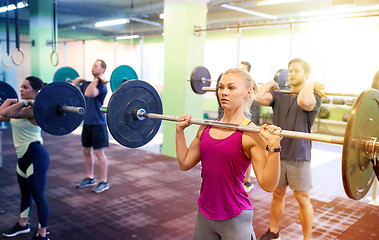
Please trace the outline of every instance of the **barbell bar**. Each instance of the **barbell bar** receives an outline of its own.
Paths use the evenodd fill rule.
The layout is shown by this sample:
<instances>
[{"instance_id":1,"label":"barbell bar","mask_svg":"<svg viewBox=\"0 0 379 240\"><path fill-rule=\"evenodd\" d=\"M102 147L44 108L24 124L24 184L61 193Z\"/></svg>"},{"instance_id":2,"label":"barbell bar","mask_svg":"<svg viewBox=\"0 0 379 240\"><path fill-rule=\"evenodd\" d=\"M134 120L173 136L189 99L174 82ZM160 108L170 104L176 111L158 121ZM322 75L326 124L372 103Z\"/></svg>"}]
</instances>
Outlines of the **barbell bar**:
<instances>
[{"instance_id":1,"label":"barbell bar","mask_svg":"<svg viewBox=\"0 0 379 240\"><path fill-rule=\"evenodd\" d=\"M116 89L124 82L128 80L137 79L139 79L138 78L137 74L133 68L127 65L121 65L116 68L112 72L110 80L105 82L110 83L111 88L112 92ZM67 82L72 83L72 82L75 78L79 77L79 75L76 70L70 67L62 67L55 72L53 80L55 82Z\"/></svg>"},{"instance_id":2,"label":"barbell bar","mask_svg":"<svg viewBox=\"0 0 379 240\"><path fill-rule=\"evenodd\" d=\"M358 200L364 197L367 193L372 184L375 174L379 175L379 163L377 160L377 154L379 151L379 141L377 141L379 134L379 91L372 89L363 92L359 95L352 108L352 111L349 117L344 137L332 136L320 134L299 132L284 130L273 132L276 134L286 137L343 145L342 166L342 175L345 191L348 196L353 199ZM113 93L107 107L101 110L107 114L107 122L110 132L116 141L124 146L134 148L141 147L150 141L156 134L163 120L178 122L180 117L163 115L162 103L158 93L151 85L143 81L137 80L132 80L124 83ZM191 119L190 123L200 125L208 125L217 127L256 133L260 131L258 127L254 126L245 126L222 123L217 121L207 120Z\"/></svg>"},{"instance_id":3,"label":"barbell bar","mask_svg":"<svg viewBox=\"0 0 379 240\"><path fill-rule=\"evenodd\" d=\"M191 82L191 86L194 92L199 94L203 94L206 92L217 92L217 87L210 87L210 84L204 84L208 81L214 81L210 79L209 80L210 76L209 71L204 67L196 67L193 71L189 80ZM280 90L277 91L288 94L299 94L286 89L290 88L289 87L288 76L288 69L281 69L276 72L273 80L278 83ZM322 92L328 96L337 96L354 97L358 97L360 94L350 93L342 93L326 92ZM373 79L372 88L379 89L379 70ZM207 74L202 74L205 72Z\"/></svg>"},{"instance_id":4,"label":"barbell bar","mask_svg":"<svg viewBox=\"0 0 379 240\"><path fill-rule=\"evenodd\" d=\"M41 129L50 134L55 135L64 135L69 133L76 129L80 125L84 118L86 102L83 95L76 87L69 83L65 82L53 82L42 88L37 95L34 102L33 107L34 116L37 123L41 128ZM16 91L8 84L4 82L0 82L0 92L1 104L8 98L14 98L18 99Z\"/></svg>"},{"instance_id":5,"label":"barbell bar","mask_svg":"<svg viewBox=\"0 0 379 240\"><path fill-rule=\"evenodd\" d=\"M349 97L347 96L354 97L358 97L359 95L360 94L348 93L337 93L327 92L323 92L325 95L330 96L344 96ZM216 88L212 87L202 87L202 91L207 92L216 92ZM296 92L292 92L289 90L275 90L282 93L289 94L299 94Z\"/></svg>"}]
</instances>

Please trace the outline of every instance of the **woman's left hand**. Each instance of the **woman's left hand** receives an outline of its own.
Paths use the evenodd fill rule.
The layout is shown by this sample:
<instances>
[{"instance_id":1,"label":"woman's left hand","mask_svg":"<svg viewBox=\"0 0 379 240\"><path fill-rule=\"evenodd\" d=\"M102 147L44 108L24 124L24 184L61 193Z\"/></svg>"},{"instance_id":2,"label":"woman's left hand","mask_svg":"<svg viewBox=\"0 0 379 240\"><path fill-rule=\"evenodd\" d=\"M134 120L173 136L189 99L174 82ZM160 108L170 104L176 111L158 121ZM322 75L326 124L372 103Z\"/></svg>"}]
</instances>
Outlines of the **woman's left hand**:
<instances>
[{"instance_id":1,"label":"woman's left hand","mask_svg":"<svg viewBox=\"0 0 379 240\"><path fill-rule=\"evenodd\" d=\"M273 133L276 131L281 131L281 128L275 125L269 125L265 124L260 127L260 133L267 141L269 146L272 147L278 147L280 146L280 142L283 137L281 135L275 134Z\"/></svg>"}]
</instances>

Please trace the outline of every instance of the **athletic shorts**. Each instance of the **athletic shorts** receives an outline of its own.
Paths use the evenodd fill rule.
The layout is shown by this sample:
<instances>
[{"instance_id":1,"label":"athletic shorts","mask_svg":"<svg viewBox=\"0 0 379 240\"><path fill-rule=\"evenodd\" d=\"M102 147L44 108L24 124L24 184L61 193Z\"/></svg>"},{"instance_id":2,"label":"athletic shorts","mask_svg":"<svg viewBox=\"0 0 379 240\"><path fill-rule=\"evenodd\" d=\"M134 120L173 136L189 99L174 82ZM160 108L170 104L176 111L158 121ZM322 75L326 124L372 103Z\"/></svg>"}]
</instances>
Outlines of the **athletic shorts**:
<instances>
[{"instance_id":1,"label":"athletic shorts","mask_svg":"<svg viewBox=\"0 0 379 240\"><path fill-rule=\"evenodd\" d=\"M253 210L243 210L239 215L231 219L222 220L216 221L217 220L212 220L206 217L199 211L198 212L195 224L194 240L217 240L221 239L226 240L257 240L252 226L253 214Z\"/></svg>"},{"instance_id":2,"label":"athletic shorts","mask_svg":"<svg viewBox=\"0 0 379 240\"><path fill-rule=\"evenodd\" d=\"M308 191L312 189L311 168L311 162L303 160L291 161L285 161L281 160L281 172L278 187L284 188L288 186L295 191Z\"/></svg>"},{"instance_id":3,"label":"athletic shorts","mask_svg":"<svg viewBox=\"0 0 379 240\"><path fill-rule=\"evenodd\" d=\"M82 135L82 146L85 147L92 147L96 149L104 148L109 146L109 140L107 126L105 125L89 125L83 124Z\"/></svg>"}]
</instances>

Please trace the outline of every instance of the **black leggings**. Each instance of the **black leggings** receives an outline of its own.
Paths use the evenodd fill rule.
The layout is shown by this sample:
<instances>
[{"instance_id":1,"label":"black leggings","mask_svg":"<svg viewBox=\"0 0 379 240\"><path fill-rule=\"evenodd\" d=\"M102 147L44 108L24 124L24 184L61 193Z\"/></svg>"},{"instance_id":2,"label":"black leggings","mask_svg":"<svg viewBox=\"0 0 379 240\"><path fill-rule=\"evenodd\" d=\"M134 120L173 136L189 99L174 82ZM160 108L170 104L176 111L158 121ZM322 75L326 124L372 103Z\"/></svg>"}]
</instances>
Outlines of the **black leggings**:
<instances>
[{"instance_id":1,"label":"black leggings","mask_svg":"<svg viewBox=\"0 0 379 240\"><path fill-rule=\"evenodd\" d=\"M49 209L45 194L46 176L49 164L49 156L47 152L43 146L38 142L32 142L29 146L27 151L22 158L18 159L17 170L17 176L21 194L20 217L29 217L30 210L32 206L32 198L37 205L39 227L42 228L47 227L49 213Z\"/></svg>"}]
</instances>

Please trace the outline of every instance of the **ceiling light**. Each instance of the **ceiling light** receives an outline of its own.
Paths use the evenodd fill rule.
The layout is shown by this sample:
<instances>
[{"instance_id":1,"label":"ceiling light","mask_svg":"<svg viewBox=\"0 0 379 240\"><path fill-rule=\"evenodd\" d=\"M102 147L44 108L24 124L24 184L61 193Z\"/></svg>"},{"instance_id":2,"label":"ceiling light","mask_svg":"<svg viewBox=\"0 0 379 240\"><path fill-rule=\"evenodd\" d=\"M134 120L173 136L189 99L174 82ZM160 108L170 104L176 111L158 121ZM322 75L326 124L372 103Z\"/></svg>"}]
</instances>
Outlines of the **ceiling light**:
<instances>
[{"instance_id":1,"label":"ceiling light","mask_svg":"<svg viewBox=\"0 0 379 240\"><path fill-rule=\"evenodd\" d=\"M163 13L162 12L159 16L160 19L165 19L166 15Z\"/></svg>"},{"instance_id":2,"label":"ceiling light","mask_svg":"<svg viewBox=\"0 0 379 240\"><path fill-rule=\"evenodd\" d=\"M116 39L118 40L133 39L139 38L139 35L127 35L125 36L117 36Z\"/></svg>"},{"instance_id":3,"label":"ceiling light","mask_svg":"<svg viewBox=\"0 0 379 240\"><path fill-rule=\"evenodd\" d=\"M135 17L131 17L130 20L137 22L138 22L151 25L157 26L161 27L162 25L162 24L157 22L151 21L148 20Z\"/></svg>"},{"instance_id":4,"label":"ceiling light","mask_svg":"<svg viewBox=\"0 0 379 240\"><path fill-rule=\"evenodd\" d=\"M288 3L304 1L310 1L308 0L259 0L261 1L257 1L257 6L271 5L278 4Z\"/></svg>"},{"instance_id":5,"label":"ceiling light","mask_svg":"<svg viewBox=\"0 0 379 240\"><path fill-rule=\"evenodd\" d=\"M278 17L276 16L262 13L250 10L238 7L226 4L221 4L220 6L224 8L230 9L232 10L241 12L256 16L258 16L271 19L278 19Z\"/></svg>"},{"instance_id":6,"label":"ceiling light","mask_svg":"<svg viewBox=\"0 0 379 240\"><path fill-rule=\"evenodd\" d=\"M11 11L16 9L16 6L13 4L11 4L7 6L0 7L0 13L8 11ZM18 2L17 4L17 8L20 9L28 6L28 3L24 2L26 3L22 2Z\"/></svg>"},{"instance_id":7,"label":"ceiling light","mask_svg":"<svg viewBox=\"0 0 379 240\"><path fill-rule=\"evenodd\" d=\"M96 28L97 27L101 27L115 25L126 24L130 22L130 20L125 18L121 18L123 19L119 19L104 21L102 21L95 23Z\"/></svg>"}]
</instances>

